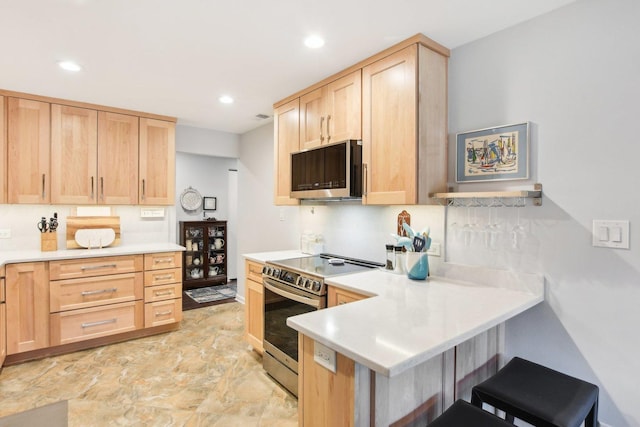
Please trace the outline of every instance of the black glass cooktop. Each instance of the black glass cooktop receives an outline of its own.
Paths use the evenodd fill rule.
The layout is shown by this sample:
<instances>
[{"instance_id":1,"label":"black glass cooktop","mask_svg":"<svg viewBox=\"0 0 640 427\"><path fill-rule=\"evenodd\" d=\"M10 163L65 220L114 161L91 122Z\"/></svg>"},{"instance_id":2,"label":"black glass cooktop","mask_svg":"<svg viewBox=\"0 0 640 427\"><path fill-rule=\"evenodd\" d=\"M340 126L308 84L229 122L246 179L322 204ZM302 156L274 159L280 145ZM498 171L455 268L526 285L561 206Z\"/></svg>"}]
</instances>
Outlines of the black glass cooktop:
<instances>
[{"instance_id":1,"label":"black glass cooktop","mask_svg":"<svg viewBox=\"0 0 640 427\"><path fill-rule=\"evenodd\" d=\"M374 262L342 257L330 254L322 254L312 256L297 258L271 261L268 263L301 273L303 272L323 277L327 277L364 271L374 268L384 266L382 264Z\"/></svg>"}]
</instances>

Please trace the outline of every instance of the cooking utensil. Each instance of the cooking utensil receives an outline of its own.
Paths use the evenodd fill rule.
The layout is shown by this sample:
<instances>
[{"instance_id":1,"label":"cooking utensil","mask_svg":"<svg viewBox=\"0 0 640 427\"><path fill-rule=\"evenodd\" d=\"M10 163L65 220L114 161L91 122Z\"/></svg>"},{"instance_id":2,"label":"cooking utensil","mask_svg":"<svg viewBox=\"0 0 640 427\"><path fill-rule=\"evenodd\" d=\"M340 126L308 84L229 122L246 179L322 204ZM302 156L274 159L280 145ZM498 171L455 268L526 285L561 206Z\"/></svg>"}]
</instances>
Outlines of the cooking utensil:
<instances>
[{"instance_id":1,"label":"cooking utensil","mask_svg":"<svg viewBox=\"0 0 640 427\"><path fill-rule=\"evenodd\" d=\"M49 225L49 231L51 232L55 232L58 226L57 212L56 214L54 211L54 214L52 218L50 218Z\"/></svg>"},{"instance_id":2,"label":"cooking utensil","mask_svg":"<svg viewBox=\"0 0 640 427\"><path fill-rule=\"evenodd\" d=\"M423 236L415 235L413 239L413 247L415 252L422 252L424 248L426 243L426 239Z\"/></svg>"},{"instance_id":3,"label":"cooking utensil","mask_svg":"<svg viewBox=\"0 0 640 427\"><path fill-rule=\"evenodd\" d=\"M48 231L49 227L49 225L45 217L41 217L41 219L39 223L37 223L37 226L41 233L44 233Z\"/></svg>"}]
</instances>

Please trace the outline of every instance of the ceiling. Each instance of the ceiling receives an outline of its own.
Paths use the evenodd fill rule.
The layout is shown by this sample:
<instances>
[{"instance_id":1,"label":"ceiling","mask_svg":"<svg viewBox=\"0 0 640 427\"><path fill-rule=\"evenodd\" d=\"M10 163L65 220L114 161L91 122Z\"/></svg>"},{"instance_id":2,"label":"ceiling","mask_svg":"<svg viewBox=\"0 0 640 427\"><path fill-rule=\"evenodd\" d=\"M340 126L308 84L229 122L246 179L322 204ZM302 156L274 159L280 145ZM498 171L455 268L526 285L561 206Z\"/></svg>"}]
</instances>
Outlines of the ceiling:
<instances>
[{"instance_id":1,"label":"ceiling","mask_svg":"<svg viewBox=\"0 0 640 427\"><path fill-rule=\"evenodd\" d=\"M172 116L181 124L240 134L266 123L269 119L257 119L257 113L271 116L273 103L416 33L422 33L451 49L575 1L571 0L275 0L0 0L0 39L4 41L0 60L0 88ZM327 41L324 47L312 51L303 45L303 38L310 34L319 34ZM74 60L84 68L81 72L72 74L57 67L57 61ZM229 105L220 104L217 99L224 94L232 96L236 101Z\"/></svg>"}]
</instances>

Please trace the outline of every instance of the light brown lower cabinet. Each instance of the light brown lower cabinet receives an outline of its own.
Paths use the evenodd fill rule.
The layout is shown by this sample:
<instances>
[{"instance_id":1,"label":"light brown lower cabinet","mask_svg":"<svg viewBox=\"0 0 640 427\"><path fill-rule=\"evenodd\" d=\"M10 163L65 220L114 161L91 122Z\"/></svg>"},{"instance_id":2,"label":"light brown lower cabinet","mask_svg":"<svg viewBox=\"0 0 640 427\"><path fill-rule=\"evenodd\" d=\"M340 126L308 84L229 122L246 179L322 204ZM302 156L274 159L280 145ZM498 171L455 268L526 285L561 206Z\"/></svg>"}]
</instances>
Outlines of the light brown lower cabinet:
<instances>
[{"instance_id":1,"label":"light brown lower cabinet","mask_svg":"<svg viewBox=\"0 0 640 427\"><path fill-rule=\"evenodd\" d=\"M333 286L328 286L327 302L327 306L331 307L357 301L368 298L368 296L358 293L340 288Z\"/></svg>"},{"instance_id":2,"label":"light brown lower cabinet","mask_svg":"<svg viewBox=\"0 0 640 427\"><path fill-rule=\"evenodd\" d=\"M5 268L3 265L0 269L0 367L1 367L6 357L7 348L6 325L6 315L5 292Z\"/></svg>"},{"instance_id":3,"label":"light brown lower cabinet","mask_svg":"<svg viewBox=\"0 0 640 427\"><path fill-rule=\"evenodd\" d=\"M49 347L49 279L47 262L33 262L29 263L10 264L6 266L6 300L7 322L7 351L8 355Z\"/></svg>"},{"instance_id":4,"label":"light brown lower cabinet","mask_svg":"<svg viewBox=\"0 0 640 427\"><path fill-rule=\"evenodd\" d=\"M245 284L245 339L258 353L263 354L264 316L264 290L262 282L262 272L263 264L247 260L245 264L246 279Z\"/></svg>"},{"instance_id":5,"label":"light brown lower cabinet","mask_svg":"<svg viewBox=\"0 0 640 427\"><path fill-rule=\"evenodd\" d=\"M14 363L54 354L58 354L176 329L182 318L181 252L176 252L60 260L41 262L8 264L6 270L6 289L6 303L4 289L0 281L0 360L4 344L2 332L6 330L7 362Z\"/></svg>"}]
</instances>

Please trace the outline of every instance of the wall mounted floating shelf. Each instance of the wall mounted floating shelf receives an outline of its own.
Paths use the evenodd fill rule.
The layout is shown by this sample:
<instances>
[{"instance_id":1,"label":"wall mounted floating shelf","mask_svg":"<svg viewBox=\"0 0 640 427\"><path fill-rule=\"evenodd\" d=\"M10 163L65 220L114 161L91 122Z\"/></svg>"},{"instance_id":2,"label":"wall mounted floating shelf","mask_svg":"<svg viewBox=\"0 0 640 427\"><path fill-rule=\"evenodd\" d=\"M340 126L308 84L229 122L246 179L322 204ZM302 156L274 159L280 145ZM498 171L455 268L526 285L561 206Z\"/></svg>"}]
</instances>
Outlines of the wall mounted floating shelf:
<instances>
[{"instance_id":1,"label":"wall mounted floating shelf","mask_svg":"<svg viewBox=\"0 0 640 427\"><path fill-rule=\"evenodd\" d=\"M441 204L446 206L465 207L522 207L526 206L526 200L531 198L533 206L542 206L542 184L535 183L532 190L499 191L465 192L432 193L429 197L439 200Z\"/></svg>"}]
</instances>

